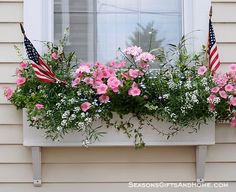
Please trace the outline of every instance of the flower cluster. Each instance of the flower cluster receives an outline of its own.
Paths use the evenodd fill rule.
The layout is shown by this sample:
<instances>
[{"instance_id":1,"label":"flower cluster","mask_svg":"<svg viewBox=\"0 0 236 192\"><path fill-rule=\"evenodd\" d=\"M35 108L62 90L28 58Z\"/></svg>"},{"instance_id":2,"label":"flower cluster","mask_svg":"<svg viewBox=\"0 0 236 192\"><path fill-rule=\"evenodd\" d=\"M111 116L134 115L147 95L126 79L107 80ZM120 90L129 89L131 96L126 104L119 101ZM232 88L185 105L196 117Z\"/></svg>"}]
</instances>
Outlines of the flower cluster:
<instances>
[{"instance_id":1,"label":"flower cluster","mask_svg":"<svg viewBox=\"0 0 236 192\"><path fill-rule=\"evenodd\" d=\"M210 89L211 94L208 98L209 105L211 109L217 113L217 118L220 120L230 120L231 124L231 126L236 126L236 64L232 64L230 65L229 66L229 71L226 73L219 73L214 75L214 79L216 86Z\"/></svg>"},{"instance_id":2,"label":"flower cluster","mask_svg":"<svg viewBox=\"0 0 236 192\"><path fill-rule=\"evenodd\" d=\"M67 55L63 51L64 42L58 46L48 43L48 52L43 57L47 63L59 79L63 79L66 83L61 82L53 83L45 83L41 82L37 79L31 66L31 62L27 60L21 63L16 71L17 80L16 81L17 87L15 91L8 87L5 90L5 97L19 108L26 108L27 110L30 125L38 129L45 129L46 136L55 139L62 137L66 134L74 131L81 132L84 137L85 143L92 142L99 138L103 134L99 130L99 126L95 122L99 120L110 128L115 128L122 131L130 137L135 138L135 143L139 146L144 146L141 131L145 121L149 122L148 117L152 117L171 122L176 128L157 133L168 136L173 135L184 127L205 122L208 118L212 118L216 113L215 109L223 100L227 100L224 104L229 106L227 113L231 114L236 108L236 100L234 96L235 91L235 74L231 73L224 76L221 75L215 76L215 83L208 69L202 65L202 61L200 55L193 55L189 54L184 50L177 50L179 48L184 49L184 46L176 46L176 50L172 49L173 53L170 60L175 61L175 66L167 62L168 58L164 60L159 58L167 57L171 50L167 50L163 55L154 55L153 52L145 52L140 47L134 46L129 47L121 51L122 59L103 64L97 61L95 64L83 63L78 64L71 53ZM131 118L117 122L112 121L114 113L118 114L121 118L128 114L132 114ZM134 125L130 119L135 118L139 121ZM151 70L150 66L154 68L160 67L159 70Z\"/></svg>"}]
</instances>

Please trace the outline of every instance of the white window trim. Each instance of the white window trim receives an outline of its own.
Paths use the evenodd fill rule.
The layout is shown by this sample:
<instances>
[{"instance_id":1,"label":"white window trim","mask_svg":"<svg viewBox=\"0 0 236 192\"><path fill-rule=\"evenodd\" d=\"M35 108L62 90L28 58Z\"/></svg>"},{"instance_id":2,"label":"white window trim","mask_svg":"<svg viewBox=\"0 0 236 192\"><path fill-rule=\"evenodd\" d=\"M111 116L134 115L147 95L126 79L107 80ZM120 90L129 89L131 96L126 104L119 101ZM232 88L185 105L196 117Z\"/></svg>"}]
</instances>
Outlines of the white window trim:
<instances>
[{"instance_id":1,"label":"white window trim","mask_svg":"<svg viewBox=\"0 0 236 192\"><path fill-rule=\"evenodd\" d=\"M43 50L42 45L39 41L49 41L53 42L54 38L54 25L53 27L54 19L54 13L53 0L24 0L24 26L28 37L32 40L37 40L33 43L40 52L44 51ZM201 49L202 45L206 45L208 36L208 24L209 12L211 0L183 0L183 13L184 11L183 18L183 34L187 35L188 34L194 38L189 42L188 47L189 51L197 51ZM37 9L33 9L33 7L37 7Z\"/></svg>"}]
</instances>

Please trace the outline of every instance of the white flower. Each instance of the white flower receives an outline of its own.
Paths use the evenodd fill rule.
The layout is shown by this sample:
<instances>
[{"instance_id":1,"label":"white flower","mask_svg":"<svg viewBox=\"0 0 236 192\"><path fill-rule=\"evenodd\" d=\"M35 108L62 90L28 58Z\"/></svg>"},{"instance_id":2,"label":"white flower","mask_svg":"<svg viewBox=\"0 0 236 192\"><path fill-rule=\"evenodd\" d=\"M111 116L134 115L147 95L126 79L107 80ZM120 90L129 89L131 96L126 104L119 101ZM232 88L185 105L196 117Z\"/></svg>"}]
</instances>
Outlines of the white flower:
<instances>
[{"instance_id":1,"label":"white flower","mask_svg":"<svg viewBox=\"0 0 236 192\"><path fill-rule=\"evenodd\" d=\"M84 112L82 112L81 115L82 119L83 118L86 116Z\"/></svg>"},{"instance_id":2,"label":"white flower","mask_svg":"<svg viewBox=\"0 0 236 192\"><path fill-rule=\"evenodd\" d=\"M192 84L191 81L188 80L188 82L187 80L184 86L185 87L188 89L191 89L192 88Z\"/></svg>"},{"instance_id":3,"label":"white flower","mask_svg":"<svg viewBox=\"0 0 236 192\"><path fill-rule=\"evenodd\" d=\"M61 126L66 126L67 124L67 120L63 120L61 123Z\"/></svg>"},{"instance_id":4,"label":"white flower","mask_svg":"<svg viewBox=\"0 0 236 192\"><path fill-rule=\"evenodd\" d=\"M168 99L169 98L169 94L164 94L163 97L164 99Z\"/></svg>"}]
</instances>

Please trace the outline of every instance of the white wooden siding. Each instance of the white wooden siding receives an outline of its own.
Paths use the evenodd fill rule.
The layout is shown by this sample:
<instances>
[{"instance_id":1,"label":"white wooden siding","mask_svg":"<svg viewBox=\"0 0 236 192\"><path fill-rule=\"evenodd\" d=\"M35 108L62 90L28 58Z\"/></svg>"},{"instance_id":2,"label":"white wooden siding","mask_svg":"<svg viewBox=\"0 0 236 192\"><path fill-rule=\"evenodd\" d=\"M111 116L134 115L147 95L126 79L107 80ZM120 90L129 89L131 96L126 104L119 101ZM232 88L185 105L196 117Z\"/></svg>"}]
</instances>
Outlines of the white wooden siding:
<instances>
[{"instance_id":1,"label":"white wooden siding","mask_svg":"<svg viewBox=\"0 0 236 192\"><path fill-rule=\"evenodd\" d=\"M133 148L124 148L120 147L114 148L42 148L42 160L43 164L42 168L43 184L42 188L35 188L32 184L32 175L31 154L29 148L22 146L22 119L21 112L17 110L4 99L1 87L5 85L15 86L14 82L15 78L10 76L15 72L15 68L20 60L16 55L16 52L12 45L16 44L22 47L22 37L18 26L18 22L23 22L23 0L0 0L0 29L1 33L0 40L0 87L1 91L0 102L0 192L61 192L68 191L72 192L83 191L111 191L115 192L136 191L161 191L165 192L180 191L193 192L197 191L208 192L234 192L236 189L236 129L230 127L226 124L218 124L216 132L216 145L208 147L207 163L206 168L206 180L211 182L220 181L230 182L228 188L181 189L170 188L166 189L156 189L128 188L128 181L142 182L175 181L195 181L195 152L194 147L151 147L141 150L136 150ZM236 39L235 35L236 29L236 18L235 14L236 6L236 0L213 0L213 18L217 40L218 40L222 64L222 70L226 70L229 63L236 63Z\"/></svg>"}]
</instances>

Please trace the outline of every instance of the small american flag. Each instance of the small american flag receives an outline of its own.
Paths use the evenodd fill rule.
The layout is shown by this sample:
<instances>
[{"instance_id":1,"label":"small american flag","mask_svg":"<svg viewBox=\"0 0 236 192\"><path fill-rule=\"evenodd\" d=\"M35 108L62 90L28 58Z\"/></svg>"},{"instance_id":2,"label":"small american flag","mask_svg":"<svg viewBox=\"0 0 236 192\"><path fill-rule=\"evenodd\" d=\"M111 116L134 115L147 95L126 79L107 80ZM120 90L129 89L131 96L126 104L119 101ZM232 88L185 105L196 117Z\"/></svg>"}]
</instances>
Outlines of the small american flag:
<instances>
[{"instance_id":1,"label":"small american flag","mask_svg":"<svg viewBox=\"0 0 236 192\"><path fill-rule=\"evenodd\" d=\"M60 80L59 80L55 75L50 68L41 57L29 39L26 37L24 29L22 25L20 24L22 32L24 35L24 43L28 58L34 62L31 65L34 71L36 76L40 81L49 83L58 82L65 82Z\"/></svg>"},{"instance_id":2,"label":"small american flag","mask_svg":"<svg viewBox=\"0 0 236 192\"><path fill-rule=\"evenodd\" d=\"M208 46L209 62L209 67L212 73L214 73L220 66L220 62L216 40L213 27L211 19L211 18L210 16L209 23L209 39Z\"/></svg>"}]
</instances>

